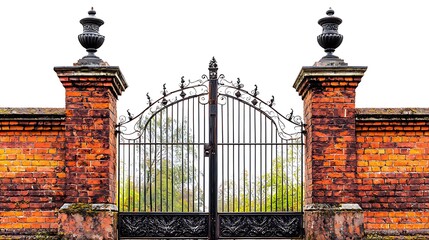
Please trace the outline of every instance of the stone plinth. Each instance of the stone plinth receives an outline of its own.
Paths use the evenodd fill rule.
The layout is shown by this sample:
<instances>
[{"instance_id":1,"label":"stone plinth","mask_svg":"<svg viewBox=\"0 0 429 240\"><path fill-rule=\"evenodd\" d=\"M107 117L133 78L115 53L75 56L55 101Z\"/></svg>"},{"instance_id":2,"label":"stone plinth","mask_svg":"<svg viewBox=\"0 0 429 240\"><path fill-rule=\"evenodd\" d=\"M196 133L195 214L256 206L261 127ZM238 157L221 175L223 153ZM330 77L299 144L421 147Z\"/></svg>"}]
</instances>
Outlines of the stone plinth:
<instances>
[{"instance_id":1,"label":"stone plinth","mask_svg":"<svg viewBox=\"0 0 429 240\"><path fill-rule=\"evenodd\" d=\"M59 211L59 228L58 235L65 239L91 239L96 240L113 239L117 239L117 213L118 211L116 205L110 204L95 204L75 203L73 204L64 204Z\"/></svg>"},{"instance_id":2,"label":"stone plinth","mask_svg":"<svg viewBox=\"0 0 429 240\"><path fill-rule=\"evenodd\" d=\"M308 204L304 210L304 225L306 234L305 239L312 240L328 240L342 239L353 240L362 239L364 235L364 216L362 210L358 204Z\"/></svg>"}]
</instances>

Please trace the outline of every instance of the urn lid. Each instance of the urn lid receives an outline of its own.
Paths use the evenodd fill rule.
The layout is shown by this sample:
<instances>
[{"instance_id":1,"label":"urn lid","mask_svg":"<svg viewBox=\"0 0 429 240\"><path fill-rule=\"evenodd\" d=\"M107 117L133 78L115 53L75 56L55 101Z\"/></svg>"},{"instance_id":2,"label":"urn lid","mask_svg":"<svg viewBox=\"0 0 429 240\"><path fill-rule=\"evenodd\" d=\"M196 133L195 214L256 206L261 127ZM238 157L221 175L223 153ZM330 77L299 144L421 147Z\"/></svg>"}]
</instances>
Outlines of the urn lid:
<instances>
[{"instance_id":1,"label":"urn lid","mask_svg":"<svg viewBox=\"0 0 429 240\"><path fill-rule=\"evenodd\" d=\"M83 26L91 24L94 24L98 26L99 27L104 24L104 22L103 20L96 17L95 18L96 11L91 6L91 10L88 11L88 15L90 16L84 18L80 20L80 22ZM85 32L85 29L84 30Z\"/></svg>"},{"instance_id":2,"label":"urn lid","mask_svg":"<svg viewBox=\"0 0 429 240\"><path fill-rule=\"evenodd\" d=\"M342 19L337 17L333 16L335 12L334 11L332 8L328 8L330 9L326 11L326 15L327 13L328 17L321 18L318 22L319 25L323 26L323 24L327 23L331 23L339 25L342 23Z\"/></svg>"}]
</instances>

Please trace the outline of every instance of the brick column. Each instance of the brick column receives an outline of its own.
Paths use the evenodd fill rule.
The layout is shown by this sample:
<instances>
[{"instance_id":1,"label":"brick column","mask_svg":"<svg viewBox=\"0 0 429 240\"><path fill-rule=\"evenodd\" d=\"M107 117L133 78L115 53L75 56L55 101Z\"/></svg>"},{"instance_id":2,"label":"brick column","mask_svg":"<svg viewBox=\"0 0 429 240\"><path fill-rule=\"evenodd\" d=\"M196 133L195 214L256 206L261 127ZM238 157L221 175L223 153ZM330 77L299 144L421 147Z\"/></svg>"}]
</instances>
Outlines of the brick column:
<instances>
[{"instance_id":1,"label":"brick column","mask_svg":"<svg viewBox=\"0 0 429 240\"><path fill-rule=\"evenodd\" d=\"M116 145L115 126L117 117L116 108L116 102L118 97L127 86L119 67L108 66L90 65L86 66L56 67L54 69L66 91L65 149L65 160L67 177L65 191L66 199L59 216L60 220L59 232L72 239L82 237L86 239L93 239L97 238L110 239L115 236L116 227L114 210L117 209L115 205L116 183Z\"/></svg>"},{"instance_id":2,"label":"brick column","mask_svg":"<svg viewBox=\"0 0 429 240\"><path fill-rule=\"evenodd\" d=\"M308 239L358 239L363 232L361 208L357 205L356 189L355 185L357 164L355 124L355 91L367 67L332 66L315 66L311 67L303 67L295 83L294 87L304 99L304 117L306 125L306 152L305 169L306 174L305 183L305 202L306 208L304 220ZM347 238L350 236L356 236L356 238Z\"/></svg>"}]
</instances>

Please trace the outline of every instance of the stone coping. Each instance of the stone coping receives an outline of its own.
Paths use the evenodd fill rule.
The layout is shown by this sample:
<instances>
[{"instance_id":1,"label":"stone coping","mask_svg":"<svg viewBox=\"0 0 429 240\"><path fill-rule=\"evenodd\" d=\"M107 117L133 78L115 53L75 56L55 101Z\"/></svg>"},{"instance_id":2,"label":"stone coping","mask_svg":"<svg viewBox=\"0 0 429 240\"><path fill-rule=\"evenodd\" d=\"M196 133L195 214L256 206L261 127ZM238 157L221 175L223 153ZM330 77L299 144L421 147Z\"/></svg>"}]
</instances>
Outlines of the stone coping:
<instances>
[{"instance_id":1,"label":"stone coping","mask_svg":"<svg viewBox=\"0 0 429 240\"><path fill-rule=\"evenodd\" d=\"M309 204L305 205L304 210L305 211L363 211L361 207L357 204L353 203L343 203L341 204Z\"/></svg>"},{"instance_id":2,"label":"stone coping","mask_svg":"<svg viewBox=\"0 0 429 240\"><path fill-rule=\"evenodd\" d=\"M356 119L359 120L404 120L404 119L411 120L429 120L429 108L356 108Z\"/></svg>"},{"instance_id":3,"label":"stone coping","mask_svg":"<svg viewBox=\"0 0 429 240\"><path fill-rule=\"evenodd\" d=\"M333 82L340 82L348 84L351 84L352 87L356 88L362 77L367 69L367 67L363 66L338 66L332 67L326 66L322 67L312 66L304 66L299 73L293 85L293 86L299 94L299 95L303 97L307 94L309 87L317 82L332 82L328 79L333 78L345 78L341 81L334 80ZM335 86L341 87L345 87L343 85L339 84ZM323 81L316 80L317 78L324 79Z\"/></svg>"},{"instance_id":4,"label":"stone coping","mask_svg":"<svg viewBox=\"0 0 429 240\"><path fill-rule=\"evenodd\" d=\"M88 203L66 203L59 209L60 213L61 211L74 210L80 208L84 209L85 208L91 208L92 211L105 211L116 212L118 211L118 207L114 204L108 204L104 203L100 204L101 203L94 204Z\"/></svg>"},{"instance_id":5,"label":"stone coping","mask_svg":"<svg viewBox=\"0 0 429 240\"><path fill-rule=\"evenodd\" d=\"M367 237L366 239L414 239L418 240L419 239L429 239L429 229L396 229L377 230L367 229L366 228L365 233Z\"/></svg>"},{"instance_id":6,"label":"stone coping","mask_svg":"<svg viewBox=\"0 0 429 240\"><path fill-rule=\"evenodd\" d=\"M21 120L25 119L32 120L45 120L50 119L48 120L59 119L64 119L65 117L65 109L63 108L0 108L0 120Z\"/></svg>"},{"instance_id":7,"label":"stone coping","mask_svg":"<svg viewBox=\"0 0 429 240\"><path fill-rule=\"evenodd\" d=\"M297 88L305 77L357 77L355 76L363 77L364 74L368 67L364 66L342 66L340 67L336 66L332 67L326 66L321 67L313 66L304 66L299 73L293 86L295 88Z\"/></svg>"},{"instance_id":8,"label":"stone coping","mask_svg":"<svg viewBox=\"0 0 429 240\"><path fill-rule=\"evenodd\" d=\"M119 67L117 66L111 66L89 65L83 65L81 66L60 66L54 67L54 71L55 71L62 82L61 77L115 77L113 83L115 90L117 95L121 95L121 93L129 86L125 79Z\"/></svg>"}]
</instances>

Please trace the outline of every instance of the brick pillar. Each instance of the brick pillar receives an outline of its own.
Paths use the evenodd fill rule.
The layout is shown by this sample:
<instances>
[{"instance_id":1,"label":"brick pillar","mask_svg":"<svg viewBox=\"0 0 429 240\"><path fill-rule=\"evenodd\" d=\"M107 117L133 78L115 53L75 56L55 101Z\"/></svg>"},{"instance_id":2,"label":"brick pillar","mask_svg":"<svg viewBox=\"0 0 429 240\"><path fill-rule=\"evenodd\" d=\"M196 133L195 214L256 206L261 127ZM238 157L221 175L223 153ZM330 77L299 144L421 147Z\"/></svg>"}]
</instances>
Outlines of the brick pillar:
<instances>
[{"instance_id":1,"label":"brick pillar","mask_svg":"<svg viewBox=\"0 0 429 240\"><path fill-rule=\"evenodd\" d=\"M116 102L118 97L127 86L119 67L108 66L91 65L87 66L54 67L56 72L66 91L65 150L65 160L67 177L65 190L66 198L65 203L59 213L59 232L72 239L111 239L116 237L115 209L116 177L116 145L115 126L117 117L116 108Z\"/></svg>"},{"instance_id":2,"label":"brick pillar","mask_svg":"<svg viewBox=\"0 0 429 240\"><path fill-rule=\"evenodd\" d=\"M333 66L314 66L312 67L303 67L294 85L304 101L304 116L307 133L306 137L305 184L305 212L304 217L307 239L360 239L363 233L363 217L361 209L357 204L356 189L355 185L357 165L355 124L355 91L367 67Z\"/></svg>"}]
</instances>

